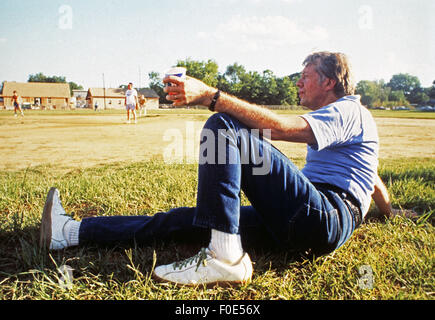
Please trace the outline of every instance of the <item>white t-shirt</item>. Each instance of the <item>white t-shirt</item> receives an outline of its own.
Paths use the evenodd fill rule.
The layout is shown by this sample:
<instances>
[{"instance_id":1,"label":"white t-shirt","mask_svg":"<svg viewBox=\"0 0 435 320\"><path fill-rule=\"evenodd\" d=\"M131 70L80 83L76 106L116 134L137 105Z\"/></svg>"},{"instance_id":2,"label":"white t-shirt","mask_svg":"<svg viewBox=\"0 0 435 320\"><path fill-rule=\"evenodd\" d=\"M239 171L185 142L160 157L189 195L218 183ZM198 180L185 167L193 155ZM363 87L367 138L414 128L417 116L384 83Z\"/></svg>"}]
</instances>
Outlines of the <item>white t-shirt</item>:
<instances>
[{"instance_id":1,"label":"white t-shirt","mask_svg":"<svg viewBox=\"0 0 435 320\"><path fill-rule=\"evenodd\" d=\"M363 215L368 211L374 186L375 178L377 174L379 141L375 122L369 111L361 105L359 96L346 96L331 104L302 116L310 125L316 138L317 144L307 146L307 153L306 164L302 171L311 182L330 183L350 192L360 202Z\"/></svg>"},{"instance_id":2,"label":"white t-shirt","mask_svg":"<svg viewBox=\"0 0 435 320\"><path fill-rule=\"evenodd\" d=\"M136 99L138 95L137 91L134 89L130 89L132 90L127 90L125 94L126 96L126 104L129 105L135 105L136 103Z\"/></svg>"}]
</instances>

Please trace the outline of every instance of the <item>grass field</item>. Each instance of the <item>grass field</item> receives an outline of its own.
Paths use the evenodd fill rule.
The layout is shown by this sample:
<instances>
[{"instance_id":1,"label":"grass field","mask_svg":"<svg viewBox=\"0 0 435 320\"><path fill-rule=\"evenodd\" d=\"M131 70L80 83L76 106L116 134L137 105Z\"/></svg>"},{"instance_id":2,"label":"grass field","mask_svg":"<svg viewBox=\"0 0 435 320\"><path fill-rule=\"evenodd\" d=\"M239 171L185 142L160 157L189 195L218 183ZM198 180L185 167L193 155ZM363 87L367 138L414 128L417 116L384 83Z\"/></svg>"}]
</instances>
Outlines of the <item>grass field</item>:
<instances>
[{"instance_id":1,"label":"grass field","mask_svg":"<svg viewBox=\"0 0 435 320\"><path fill-rule=\"evenodd\" d=\"M435 156L435 120L426 114L406 113L375 114L381 140L380 173L390 192L395 207L412 208L420 214L416 221L399 217L385 220L378 217L375 207L370 210L370 219L359 228L345 245L330 255L311 259L296 259L287 255L249 250L254 266L254 277L251 283L241 287L228 289L182 288L154 282L150 276L155 265L172 262L175 258L186 258L197 252L200 245L157 244L152 247L79 247L57 252L45 252L38 247L40 217L47 192L51 186L58 186L65 210L78 219L91 216L152 214L178 206L195 206L197 164L191 163L169 164L163 161L162 153L169 143L162 138L168 128L176 129L185 134L186 150L196 133L189 136L190 131L199 129L210 113L204 110L161 110L150 113L150 117L140 119L137 125L123 125L124 114L119 112L27 112L25 119L13 118L11 112L0 111L0 137L1 141L0 178L0 299L8 300L35 299L159 299L215 300L228 299L260 300L323 299L416 299L433 300L435 293L434 264ZM292 144L278 143L278 147L300 167L304 165L305 147ZM66 264L74 269L72 282L65 284L57 268ZM281 116L290 116L295 113L283 111Z\"/></svg>"}]
</instances>

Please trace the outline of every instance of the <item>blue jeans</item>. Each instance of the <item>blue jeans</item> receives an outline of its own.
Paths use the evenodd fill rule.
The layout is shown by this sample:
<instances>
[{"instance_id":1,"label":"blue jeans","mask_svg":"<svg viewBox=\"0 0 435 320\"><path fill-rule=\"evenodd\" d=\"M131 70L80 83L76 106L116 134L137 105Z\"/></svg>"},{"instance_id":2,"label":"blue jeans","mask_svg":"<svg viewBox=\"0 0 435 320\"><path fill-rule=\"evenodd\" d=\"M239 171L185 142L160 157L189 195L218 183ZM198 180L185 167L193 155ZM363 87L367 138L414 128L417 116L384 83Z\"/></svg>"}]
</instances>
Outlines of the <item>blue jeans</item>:
<instances>
[{"instance_id":1,"label":"blue jeans","mask_svg":"<svg viewBox=\"0 0 435 320\"><path fill-rule=\"evenodd\" d=\"M183 207L157 213L152 216L122 216L87 218L82 221L79 236L80 243L89 242L103 244L134 241L138 243L148 244L165 239L206 241L210 229L241 235L243 246L266 247L284 250L305 252L309 251L318 255L327 254L344 244L355 228L355 220L351 211L344 202L339 192L316 188L289 159L260 135L229 115L218 113L211 116L206 123L201 134L200 156L199 160L197 206L192 208ZM252 206L240 206L241 190L245 193Z\"/></svg>"}]
</instances>

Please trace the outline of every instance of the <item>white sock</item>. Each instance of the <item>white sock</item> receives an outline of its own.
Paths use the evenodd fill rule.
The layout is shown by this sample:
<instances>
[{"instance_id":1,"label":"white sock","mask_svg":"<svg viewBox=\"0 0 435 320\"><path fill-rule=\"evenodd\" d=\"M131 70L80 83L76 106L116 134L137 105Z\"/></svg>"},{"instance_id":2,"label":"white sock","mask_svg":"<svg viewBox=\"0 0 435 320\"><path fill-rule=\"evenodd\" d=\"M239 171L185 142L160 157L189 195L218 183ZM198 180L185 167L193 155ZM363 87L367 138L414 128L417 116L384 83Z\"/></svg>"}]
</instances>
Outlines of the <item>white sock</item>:
<instances>
[{"instance_id":1,"label":"white sock","mask_svg":"<svg viewBox=\"0 0 435 320\"><path fill-rule=\"evenodd\" d=\"M244 253L241 242L241 238L239 234L233 234L227 233L212 229L211 232L211 239L209 247L216 255L216 259L229 263L234 263L238 261L242 257Z\"/></svg>"},{"instance_id":2,"label":"white sock","mask_svg":"<svg viewBox=\"0 0 435 320\"><path fill-rule=\"evenodd\" d=\"M79 231L81 222L73 220L69 220L64 226L63 230L63 234L68 244L68 246L77 246L79 243Z\"/></svg>"}]
</instances>

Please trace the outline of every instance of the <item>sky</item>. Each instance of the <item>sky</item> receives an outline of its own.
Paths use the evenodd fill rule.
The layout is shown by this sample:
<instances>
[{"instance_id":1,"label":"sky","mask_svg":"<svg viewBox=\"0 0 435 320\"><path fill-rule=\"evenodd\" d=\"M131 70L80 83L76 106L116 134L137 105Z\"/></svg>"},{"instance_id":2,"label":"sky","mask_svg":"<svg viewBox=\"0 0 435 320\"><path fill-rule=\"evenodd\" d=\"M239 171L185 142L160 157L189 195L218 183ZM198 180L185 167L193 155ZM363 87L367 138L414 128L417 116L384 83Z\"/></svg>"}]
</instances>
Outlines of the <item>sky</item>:
<instances>
[{"instance_id":1,"label":"sky","mask_svg":"<svg viewBox=\"0 0 435 320\"><path fill-rule=\"evenodd\" d=\"M85 88L105 86L114 88L132 81L136 87L148 86L148 72L155 71L162 74L179 60L192 59L201 61L214 60L219 66L219 71L223 73L227 66L237 62L244 66L246 70L262 72L267 69L280 77L301 71L304 58L314 51L338 51L348 55L352 65L356 81L383 79L386 83L396 73L408 73L419 78L423 87L431 86L435 78L435 0L429 0L176 0L0 0L0 80L26 82L30 74L41 72L48 76L65 76L67 81L73 81Z\"/></svg>"}]
</instances>

